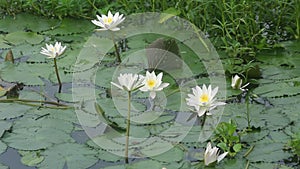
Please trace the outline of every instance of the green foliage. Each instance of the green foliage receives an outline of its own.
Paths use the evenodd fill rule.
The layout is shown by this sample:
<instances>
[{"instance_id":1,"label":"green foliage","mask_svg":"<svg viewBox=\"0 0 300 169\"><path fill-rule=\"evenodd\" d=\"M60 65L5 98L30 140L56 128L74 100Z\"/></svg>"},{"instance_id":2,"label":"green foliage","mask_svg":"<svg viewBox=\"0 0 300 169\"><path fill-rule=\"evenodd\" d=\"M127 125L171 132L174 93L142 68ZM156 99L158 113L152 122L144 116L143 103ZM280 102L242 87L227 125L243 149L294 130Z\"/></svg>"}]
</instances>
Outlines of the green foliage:
<instances>
[{"instance_id":1,"label":"green foliage","mask_svg":"<svg viewBox=\"0 0 300 169\"><path fill-rule=\"evenodd\" d=\"M300 156L300 133L296 133L295 135L294 133L293 139L289 142L289 146L292 148L293 152L299 156Z\"/></svg>"},{"instance_id":2,"label":"green foliage","mask_svg":"<svg viewBox=\"0 0 300 169\"><path fill-rule=\"evenodd\" d=\"M116 109L114 102L110 97L110 83L115 69L111 57L105 54L111 51L112 44L105 34L96 33L91 38L87 39L94 26L88 21L81 21L74 19L65 19L59 20L21 14L14 17L7 16L0 21L0 30L4 35L0 35L0 48L4 50L0 59L2 61L8 48L12 49L16 60L15 64L0 62L0 76L4 83L12 84L23 81L26 85L24 90L20 91L20 98L38 100L37 107L15 103L0 103L0 154L5 152L8 147L17 149L22 156L21 160L23 164L40 168L62 168L66 164L68 168L86 168L93 165L99 160L107 162L107 168L181 168L203 168L203 163L194 164L185 154L194 154L195 160L203 160L203 143L199 143L199 133L203 130L198 126L188 126L175 122L178 117L177 111L182 107L186 106L184 94L190 92L189 87L179 92L177 83L178 79L195 77L197 84L210 83L203 61L199 59L191 49L181 43L177 43L182 58L191 70L191 74L185 74L181 72L174 72L176 78L165 74L164 79L171 84L165 91L168 101L160 114L154 111L145 111L147 105L143 102L149 93L135 93L133 104L138 111L133 111L131 135L138 138L143 137L147 141L134 140L130 152L131 156L144 157L150 154L158 154L151 157L137 160L126 166L122 162L123 158L103 149L92 141L112 149L114 153L123 153L124 134L111 131L111 129L124 129L124 119ZM262 77L257 80L258 86L253 91L256 97L250 99L249 107L253 131L242 134L240 139L238 132L247 127L245 116L246 108L243 93L240 100L228 100L222 118L222 122L216 130L214 141L223 151L227 151L232 158L226 158L215 168L245 168L249 159L249 168L288 168L282 162L295 154L299 155L299 136L298 132L300 116L299 75L299 41L287 41L278 45L282 48L261 52L253 62L246 62L253 57L239 58L229 58L223 53L221 58L228 73L227 90L230 86L231 74L248 72L254 67ZM135 4L143 3L147 6L136 6L126 1L113 1L102 10L104 11L111 7L115 9L128 5L120 11L125 13L129 9L142 10L163 8L168 13L185 16L192 20L198 17L197 12L206 3L206 9L211 9L210 5L213 1L194 1L202 5L194 7L190 1L178 1L174 8L169 8L169 4L164 1L143 2L139 1ZM62 73L63 81L63 93L56 93L56 81L52 65L52 61L39 54L41 47L57 40L64 42L70 50L66 51L62 57L58 58L59 69ZM62 110L57 107L50 109L42 108L44 100L57 100L67 104L85 107L94 107L94 102L85 99L90 94L87 90L96 87L93 93L97 98L97 102L105 112L102 119L98 115L96 110L92 113L79 112L72 109ZM249 40L241 38L238 34L243 32L245 37L248 33L239 30L246 25L240 25L238 30L231 30L237 22L233 19L234 23L225 25L223 45L232 41L239 45L233 46L233 55L245 54L249 52L247 48L243 51L238 49L244 47L243 41ZM129 50L122 52L123 59L148 45L157 39L157 35L148 34L127 38ZM72 137L75 131L82 130L87 128L103 135L94 135L94 140L88 140L87 136L82 136L83 140L80 145ZM82 73L82 78L90 83L86 86L71 86L72 76ZM223 32L216 27L219 23L212 20L206 20L212 15L207 15L205 21L202 26L208 29L212 23L216 26L210 31L223 36ZM180 143L180 147L169 148L174 146L174 137L187 134ZM95 79L90 79L84 75L96 67ZM254 147L247 156L243 157L250 145ZM284 151L287 142L293 151ZM222 8L230 9L228 0ZM235 10L245 9L242 5L238 5ZM72 95L72 91L81 91L76 96ZM76 7L69 4L63 4L71 9ZM234 96L240 94L231 92L228 96ZM218 7L223 4L219 2L213 6ZM225 11L224 16L229 17L230 13ZM288 22L290 19L284 19L279 22ZM254 5L249 1L243 5ZM180 6L186 4L187 11ZM216 16L222 12L214 10ZM105 124L104 131L98 131ZM294 161L286 164L292 167ZM28 1L22 3L33 3L37 1ZM61 17L66 12L61 9ZM37 19L42 22L31 22ZM44 1L40 3L50 3L50 1ZM104 65L100 65L102 57ZM162 149L167 151L161 155ZM7 167L0 164L1 169ZM227 123L231 118L234 122ZM195 85L187 82L189 86ZM158 138L151 141L154 136ZM268 2L256 2L259 4ZM238 17L236 13L232 17ZM1 1L0 3L10 3Z\"/></svg>"},{"instance_id":3,"label":"green foliage","mask_svg":"<svg viewBox=\"0 0 300 169\"><path fill-rule=\"evenodd\" d=\"M19 152L21 155L22 156L21 161L22 163L28 166L35 166L40 163L45 159L45 157L40 155L40 151L19 151Z\"/></svg>"},{"instance_id":4,"label":"green foliage","mask_svg":"<svg viewBox=\"0 0 300 169\"><path fill-rule=\"evenodd\" d=\"M26 1L20 0L15 1L0 1L0 13L14 15L23 11L29 13L33 13L45 16L62 18L67 16L93 19L97 13L105 13L109 10L114 11L118 11L127 15L135 13L148 12L164 12L170 14L165 16L177 15L186 19L192 22L196 25L213 39L215 39L215 45L224 49L230 56L237 57L243 56L244 59L253 58L257 51L272 46L280 41L295 38L299 38L300 26L299 15L300 4L299 0L291 1L281 0L259 1L249 1L229 0L223 1L215 0L201 1L203 0L195 1L191 0L183 1L168 1L164 0L160 1L146 0L130 2L126 0L111 1L93 0L43 0L45 1L33 0ZM270 10L266 10L267 6ZM165 20L168 18L161 18Z\"/></svg>"},{"instance_id":5,"label":"green foliage","mask_svg":"<svg viewBox=\"0 0 300 169\"><path fill-rule=\"evenodd\" d=\"M240 142L240 137L237 132L237 127L235 123L231 121L229 123L223 122L220 123L217 127L215 131L214 142L218 142L217 146L221 148L224 152L229 152L227 153L231 156L235 156L242 148L242 144Z\"/></svg>"}]
</instances>

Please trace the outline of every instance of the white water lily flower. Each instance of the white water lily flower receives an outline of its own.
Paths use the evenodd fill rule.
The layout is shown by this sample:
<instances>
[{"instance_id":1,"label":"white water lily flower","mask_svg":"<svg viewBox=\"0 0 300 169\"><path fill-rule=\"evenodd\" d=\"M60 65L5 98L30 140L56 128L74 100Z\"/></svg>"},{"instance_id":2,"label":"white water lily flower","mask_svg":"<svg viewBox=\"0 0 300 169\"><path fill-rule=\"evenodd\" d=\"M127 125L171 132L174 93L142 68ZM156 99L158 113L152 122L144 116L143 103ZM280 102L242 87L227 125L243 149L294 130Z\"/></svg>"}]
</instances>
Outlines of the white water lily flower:
<instances>
[{"instance_id":1,"label":"white water lily flower","mask_svg":"<svg viewBox=\"0 0 300 169\"><path fill-rule=\"evenodd\" d=\"M48 56L48 58L55 58L59 56L65 51L66 47L67 46L62 46L60 42L56 42L54 46L51 44L47 45L49 44L46 44L46 48L43 48L42 46L42 51L40 53L44 55Z\"/></svg>"},{"instance_id":2,"label":"white water lily flower","mask_svg":"<svg viewBox=\"0 0 300 169\"><path fill-rule=\"evenodd\" d=\"M150 91L150 98L154 99L156 96L156 91L160 91L162 90L170 84L168 83L162 83L162 78L163 74L162 72L160 73L156 76L154 71L150 73L148 70L146 73L146 76L143 83L144 83L144 86L140 88L140 90L146 92L146 91Z\"/></svg>"},{"instance_id":3,"label":"white water lily flower","mask_svg":"<svg viewBox=\"0 0 300 169\"><path fill-rule=\"evenodd\" d=\"M225 105L225 103L221 102L217 102L215 98L214 98L218 91L218 87L217 87L212 90L210 85L209 84L208 89L204 83L202 89L200 88L202 87L197 86L194 88L192 88L193 94L188 94L188 97L190 98L186 98L187 104L188 105L195 108L196 112L197 112L199 117L200 117L206 113L207 111L207 115L211 115L212 114L208 112L218 106L223 105Z\"/></svg>"},{"instance_id":4,"label":"white water lily flower","mask_svg":"<svg viewBox=\"0 0 300 169\"><path fill-rule=\"evenodd\" d=\"M92 20L92 23L102 28L100 29L95 29L98 31L102 31L106 30L117 31L121 29L117 27L120 23L124 21L125 17L123 19L123 14L119 15L119 12L118 12L114 15L109 11L107 16L105 15L101 15L101 17L98 15L96 15L96 16L98 20Z\"/></svg>"},{"instance_id":5,"label":"white water lily flower","mask_svg":"<svg viewBox=\"0 0 300 169\"><path fill-rule=\"evenodd\" d=\"M231 87L234 89L245 91L247 89L244 89L245 87L249 85L249 83L248 83L243 86L242 85L242 80L238 75L234 75L236 76L232 77Z\"/></svg>"},{"instance_id":6,"label":"white water lily flower","mask_svg":"<svg viewBox=\"0 0 300 169\"><path fill-rule=\"evenodd\" d=\"M219 162L229 153L227 152L222 153L224 154L219 155L219 153L220 153L218 148L217 147L213 147L212 149L211 144L210 141L207 145L206 152L205 150L204 157L204 162L207 167L210 164L215 162L215 161Z\"/></svg>"},{"instance_id":7,"label":"white water lily flower","mask_svg":"<svg viewBox=\"0 0 300 169\"><path fill-rule=\"evenodd\" d=\"M111 84L117 87L122 90L129 91L133 91L143 86L144 77L141 75L134 74L128 73L124 73L126 74L120 74L118 78L119 84L117 84L113 82L111 82Z\"/></svg>"}]
</instances>

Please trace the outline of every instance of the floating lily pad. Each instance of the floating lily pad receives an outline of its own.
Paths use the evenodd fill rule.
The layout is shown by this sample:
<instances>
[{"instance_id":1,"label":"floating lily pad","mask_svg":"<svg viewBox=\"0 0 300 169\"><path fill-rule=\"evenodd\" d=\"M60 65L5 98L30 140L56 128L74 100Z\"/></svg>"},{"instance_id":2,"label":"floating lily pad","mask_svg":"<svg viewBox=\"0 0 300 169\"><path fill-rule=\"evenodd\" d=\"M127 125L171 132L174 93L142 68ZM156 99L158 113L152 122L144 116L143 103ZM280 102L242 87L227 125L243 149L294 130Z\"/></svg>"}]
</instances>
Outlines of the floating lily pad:
<instances>
[{"instance_id":1,"label":"floating lily pad","mask_svg":"<svg viewBox=\"0 0 300 169\"><path fill-rule=\"evenodd\" d=\"M38 35L37 33L29 32L23 32L19 31L21 32L15 32L8 34L5 36L5 40L12 44L17 45L21 44L25 42L29 43L30 44L37 44L41 43L44 39L42 35Z\"/></svg>"},{"instance_id":2,"label":"floating lily pad","mask_svg":"<svg viewBox=\"0 0 300 169\"><path fill-rule=\"evenodd\" d=\"M65 142L71 142L72 138L66 133L60 130L58 130L51 128L45 128L36 127L32 128L24 128L14 129L12 133L8 133L3 137L3 141L9 145L11 147L21 150L33 150L44 149L54 144L57 144Z\"/></svg>"},{"instance_id":3,"label":"floating lily pad","mask_svg":"<svg viewBox=\"0 0 300 169\"><path fill-rule=\"evenodd\" d=\"M261 163L251 163L250 166L255 168L256 169L264 169L269 168L284 169L294 169L291 167L285 166L285 165L270 163L263 162Z\"/></svg>"},{"instance_id":4,"label":"floating lily pad","mask_svg":"<svg viewBox=\"0 0 300 169\"><path fill-rule=\"evenodd\" d=\"M5 40L3 35L0 35L0 49L7 49L13 47L9 44L10 43Z\"/></svg>"},{"instance_id":5,"label":"floating lily pad","mask_svg":"<svg viewBox=\"0 0 300 169\"><path fill-rule=\"evenodd\" d=\"M94 27L93 25L90 21L86 20L81 20L68 18L64 18L58 26L51 30L43 32L44 34L53 35L68 35L76 33L91 32L93 32L92 31Z\"/></svg>"},{"instance_id":6,"label":"floating lily pad","mask_svg":"<svg viewBox=\"0 0 300 169\"><path fill-rule=\"evenodd\" d=\"M275 83L265 84L260 86L253 91L254 93L263 97L273 97L286 96L295 95L299 93L300 93L300 86L297 86L291 83L283 82L277 82L279 83Z\"/></svg>"},{"instance_id":7,"label":"floating lily pad","mask_svg":"<svg viewBox=\"0 0 300 169\"><path fill-rule=\"evenodd\" d=\"M99 146L95 144L92 140L90 140L86 143L94 149L92 150L96 150L97 154L96 156L100 159L106 161L112 162L116 162L122 160L123 158L123 157L116 155L103 149Z\"/></svg>"},{"instance_id":8,"label":"floating lily pad","mask_svg":"<svg viewBox=\"0 0 300 169\"><path fill-rule=\"evenodd\" d=\"M23 30L29 30L39 32L44 31L49 29L53 29L59 22L59 20L51 18L45 17L41 17L34 15L23 13L22 13L15 16L5 16L5 18L1 19L0 22L0 30L4 32L13 32Z\"/></svg>"},{"instance_id":9,"label":"floating lily pad","mask_svg":"<svg viewBox=\"0 0 300 169\"><path fill-rule=\"evenodd\" d=\"M0 119L10 119L22 116L26 113L26 111L32 108L32 107L27 106L15 103L0 103L1 107L0 112Z\"/></svg>"},{"instance_id":10,"label":"floating lily pad","mask_svg":"<svg viewBox=\"0 0 300 169\"><path fill-rule=\"evenodd\" d=\"M263 112L259 117L261 120L265 120L268 129L273 130L281 129L289 125L290 121L288 117L283 113L281 109L272 108ZM271 113L271 117L270 115Z\"/></svg>"},{"instance_id":11,"label":"floating lily pad","mask_svg":"<svg viewBox=\"0 0 300 169\"><path fill-rule=\"evenodd\" d=\"M26 85L43 85L44 83L41 79L41 77L46 78L48 78L50 73L54 70L52 66L47 64L34 64L30 65L28 64L22 63L18 65L8 64L2 70L0 73L0 77L1 76L3 80L10 82L21 82L25 84Z\"/></svg>"},{"instance_id":12,"label":"floating lily pad","mask_svg":"<svg viewBox=\"0 0 300 169\"><path fill-rule=\"evenodd\" d=\"M3 165L3 164L0 163L0 169L10 169L8 167Z\"/></svg>"},{"instance_id":13,"label":"floating lily pad","mask_svg":"<svg viewBox=\"0 0 300 169\"><path fill-rule=\"evenodd\" d=\"M1 138L5 131L10 129L12 125L11 123L4 121L1 120L0 123L0 138Z\"/></svg>"},{"instance_id":14,"label":"floating lily pad","mask_svg":"<svg viewBox=\"0 0 300 169\"><path fill-rule=\"evenodd\" d=\"M61 144L57 144L52 147L50 147L41 154L46 158L44 160L39 166L40 169L64 168L65 163L67 167L71 169L80 169L87 168L91 166L97 162L99 160L95 157L96 153L96 152L83 145L71 143L65 143Z\"/></svg>"},{"instance_id":15,"label":"floating lily pad","mask_svg":"<svg viewBox=\"0 0 300 169\"><path fill-rule=\"evenodd\" d=\"M183 158L184 154L183 150L178 147L174 147L168 151L156 156L152 156L151 159L152 159L163 162L169 163L181 161Z\"/></svg>"},{"instance_id":16,"label":"floating lily pad","mask_svg":"<svg viewBox=\"0 0 300 169\"><path fill-rule=\"evenodd\" d=\"M255 146L253 150L246 158L253 162L274 162L279 161L283 159L287 159L287 158L292 155L287 152L283 151L284 145L285 144L279 143L264 143L260 144L255 144Z\"/></svg>"},{"instance_id":17,"label":"floating lily pad","mask_svg":"<svg viewBox=\"0 0 300 169\"><path fill-rule=\"evenodd\" d=\"M63 131L70 134L73 129L73 124L67 121L59 119L52 118L46 115L40 115L42 116L30 117L26 117L26 116L20 119L15 121L14 128L14 129L31 128L49 128L58 130Z\"/></svg>"},{"instance_id":18,"label":"floating lily pad","mask_svg":"<svg viewBox=\"0 0 300 169\"><path fill-rule=\"evenodd\" d=\"M0 155L4 152L6 151L7 147L7 145L0 140Z\"/></svg>"}]
</instances>

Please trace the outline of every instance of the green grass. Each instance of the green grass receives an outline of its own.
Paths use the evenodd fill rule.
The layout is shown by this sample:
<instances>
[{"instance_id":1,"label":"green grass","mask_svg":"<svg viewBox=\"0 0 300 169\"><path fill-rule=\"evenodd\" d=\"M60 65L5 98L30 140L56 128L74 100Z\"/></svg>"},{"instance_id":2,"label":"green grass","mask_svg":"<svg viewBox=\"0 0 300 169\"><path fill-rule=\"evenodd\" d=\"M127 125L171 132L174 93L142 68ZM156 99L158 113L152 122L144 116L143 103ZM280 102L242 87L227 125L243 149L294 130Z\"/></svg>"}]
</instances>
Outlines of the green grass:
<instances>
[{"instance_id":1,"label":"green grass","mask_svg":"<svg viewBox=\"0 0 300 169\"><path fill-rule=\"evenodd\" d=\"M217 47L225 50L230 57L241 57L247 62L255 57L256 52L262 49L274 47L278 42L293 39L298 39L300 34L300 0L291 1L287 0L252 1L228 0L173 0L169 1L165 0L135 0L131 1L123 0L117 0L113 1L105 0L46 0L42 1L38 0L0 0L0 14L14 15L21 12L33 13L39 15L61 18L66 17L71 17L89 19L95 18L95 14L105 13L109 10L114 12L119 11L127 15L134 13L147 12L167 12L175 14L188 20L193 23L206 33Z\"/></svg>"}]
</instances>

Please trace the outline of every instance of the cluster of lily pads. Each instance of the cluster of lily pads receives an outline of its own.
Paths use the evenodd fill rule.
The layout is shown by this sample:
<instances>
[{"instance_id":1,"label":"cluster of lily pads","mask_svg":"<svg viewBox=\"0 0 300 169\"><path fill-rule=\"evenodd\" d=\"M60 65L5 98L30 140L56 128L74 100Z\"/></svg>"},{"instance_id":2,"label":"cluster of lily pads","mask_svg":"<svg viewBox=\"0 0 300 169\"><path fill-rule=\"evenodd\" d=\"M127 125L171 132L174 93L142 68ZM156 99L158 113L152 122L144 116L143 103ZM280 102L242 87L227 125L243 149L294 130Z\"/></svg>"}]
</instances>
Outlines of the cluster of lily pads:
<instances>
[{"instance_id":1,"label":"cluster of lily pads","mask_svg":"<svg viewBox=\"0 0 300 169\"><path fill-rule=\"evenodd\" d=\"M241 92L245 100L241 101L246 103L235 107L233 104L229 104L229 112L234 113L230 118L231 122L227 123L222 122L217 128L215 132L215 137L208 142L205 151L201 152L203 156L204 165L212 165L216 162L219 162L227 156L233 157L246 145L241 141L248 142L247 138L253 142L266 137L275 138L282 136L276 133L277 130L282 130L289 131L288 127L280 128L279 125L290 125L281 121L277 124L271 120L276 119L284 119L285 114L278 115L278 112L266 110L262 113L257 113L254 109L262 110L262 107L250 103L251 99L257 102L263 102L266 100L254 100L257 96L251 93L251 89L247 89L248 83L244 84L240 74L231 77L231 83L230 87L237 92ZM280 71L273 67L270 68L266 66L263 67L266 79L264 82L262 79L262 85L254 91L258 94L270 98L272 104L277 104L289 112L296 111L291 107L287 106L297 101L289 101L285 106L280 100L289 100L284 98L277 98L286 95L297 95L297 90L299 85L297 81L297 76L288 75L284 68ZM120 74L118 77L118 82L110 82L113 86L128 93L128 105L130 106L131 98L130 96L131 92L136 91L149 92L149 99L155 99L158 92L163 90L171 84L162 82L163 72L157 74L153 71L146 71L145 76L137 74L127 73ZM212 85L203 85L202 87L198 86L193 87L185 100L191 112L198 116L197 118L203 118L201 125L205 125L205 118L207 115L214 116L211 110L226 103L219 101L216 96L218 92L218 87L213 88ZM121 30L118 26L125 18L120 14L112 15L110 11L107 15L97 16L98 21L94 20L92 22L101 28L96 31L108 30L111 34L113 39L114 31ZM46 44L46 48L42 48L41 54L45 55L54 60L54 66L58 83L61 86L60 78L58 72L58 67L55 60L64 53L67 48L59 41L54 44ZM248 123L246 127L250 132L251 127L255 130L259 130L265 125L270 125L274 128L269 136L263 135L267 132L262 132L258 134L249 132L249 133L236 132L238 129L242 129L245 125L242 114L238 114L238 110L243 109L246 107L246 119ZM294 136L290 144L297 150L299 140L299 136ZM245 153L245 158L254 149L258 152L260 146L263 150L263 143L256 149L251 146L248 152ZM250 118L250 112L250 108L257 117ZM259 161L259 155L257 158L250 155L250 159L254 159L254 162ZM275 154L284 154L282 158L286 158L286 154L276 150ZM130 114L126 117L127 125L130 124ZM120 63L117 51L115 49L116 61ZM274 116L269 118L266 112L273 112ZM261 62L268 62L268 58L261 57ZM276 79L276 84L269 85L270 81ZM127 127L127 139L129 139L129 127ZM265 124L262 123L260 117L264 117ZM276 74L282 71L286 76ZM216 147L212 147L212 143L218 143ZM226 165L228 161L232 162L232 158L225 161ZM269 159L262 153L263 159ZM297 120L297 113L292 116ZM242 141L241 138L242 134L246 135ZM279 91L282 87L286 92ZM227 120L229 115L226 114L225 119ZM115 48L118 44L114 41ZM290 64L287 60L283 63ZM128 113L130 113L130 108L128 106ZM7 137L6 142L11 138ZM128 163L128 158L124 160ZM280 64L274 61L272 63ZM290 84L288 87L284 84ZM250 125L251 122L255 128ZM256 138L252 138L254 134ZM221 165L215 167L223 167Z\"/></svg>"}]
</instances>

